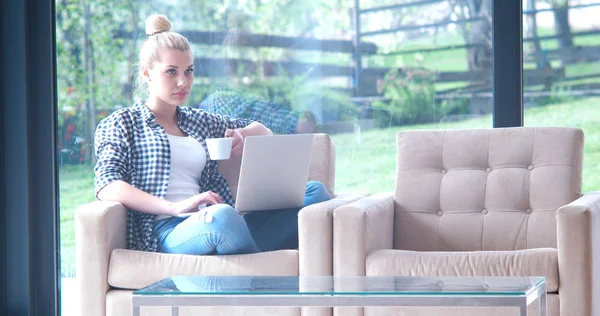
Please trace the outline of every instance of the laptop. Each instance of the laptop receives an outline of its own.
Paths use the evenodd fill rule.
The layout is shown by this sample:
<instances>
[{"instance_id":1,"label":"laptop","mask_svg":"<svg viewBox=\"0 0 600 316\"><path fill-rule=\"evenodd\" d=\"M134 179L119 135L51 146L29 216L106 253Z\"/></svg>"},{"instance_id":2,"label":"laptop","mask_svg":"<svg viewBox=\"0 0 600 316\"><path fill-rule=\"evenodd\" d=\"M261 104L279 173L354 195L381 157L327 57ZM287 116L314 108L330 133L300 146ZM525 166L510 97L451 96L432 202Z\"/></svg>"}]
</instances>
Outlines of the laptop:
<instances>
[{"instance_id":1,"label":"laptop","mask_svg":"<svg viewBox=\"0 0 600 316\"><path fill-rule=\"evenodd\" d=\"M241 212L257 211L299 207L303 206L308 175L313 135L309 134L297 134L293 135L249 136L245 139L238 184L236 199L236 209Z\"/></svg>"}]
</instances>

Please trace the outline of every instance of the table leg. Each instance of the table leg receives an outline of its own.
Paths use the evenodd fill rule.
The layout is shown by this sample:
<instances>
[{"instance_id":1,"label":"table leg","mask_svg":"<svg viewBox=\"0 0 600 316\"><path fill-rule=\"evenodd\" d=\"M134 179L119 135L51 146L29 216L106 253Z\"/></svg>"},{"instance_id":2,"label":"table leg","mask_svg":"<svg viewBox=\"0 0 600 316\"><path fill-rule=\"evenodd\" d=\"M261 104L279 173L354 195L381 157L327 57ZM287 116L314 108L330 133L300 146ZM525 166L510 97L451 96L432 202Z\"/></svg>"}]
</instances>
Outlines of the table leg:
<instances>
[{"instance_id":1,"label":"table leg","mask_svg":"<svg viewBox=\"0 0 600 316\"><path fill-rule=\"evenodd\" d=\"M527 316L527 305L524 304L519 306L520 310L520 311L519 315L522 316Z\"/></svg>"},{"instance_id":2,"label":"table leg","mask_svg":"<svg viewBox=\"0 0 600 316\"><path fill-rule=\"evenodd\" d=\"M133 306L132 312L132 316L140 316L140 306Z\"/></svg>"},{"instance_id":3,"label":"table leg","mask_svg":"<svg viewBox=\"0 0 600 316\"><path fill-rule=\"evenodd\" d=\"M546 291L543 291L538 299L539 303L539 316L546 316L547 314L547 295Z\"/></svg>"},{"instance_id":4,"label":"table leg","mask_svg":"<svg viewBox=\"0 0 600 316\"><path fill-rule=\"evenodd\" d=\"M171 315L174 316L179 316L179 307L177 306L172 306L172 308Z\"/></svg>"}]
</instances>

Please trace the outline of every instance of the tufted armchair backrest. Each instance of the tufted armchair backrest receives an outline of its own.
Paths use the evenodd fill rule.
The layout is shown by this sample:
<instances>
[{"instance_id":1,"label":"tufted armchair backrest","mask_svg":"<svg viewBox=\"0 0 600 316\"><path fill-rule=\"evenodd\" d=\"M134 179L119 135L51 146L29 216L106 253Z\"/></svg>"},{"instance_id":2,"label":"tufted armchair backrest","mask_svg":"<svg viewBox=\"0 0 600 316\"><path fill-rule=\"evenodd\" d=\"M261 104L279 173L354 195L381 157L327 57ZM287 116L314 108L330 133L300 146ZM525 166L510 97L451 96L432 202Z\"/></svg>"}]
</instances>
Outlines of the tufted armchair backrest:
<instances>
[{"instance_id":1,"label":"tufted armchair backrest","mask_svg":"<svg viewBox=\"0 0 600 316\"><path fill-rule=\"evenodd\" d=\"M558 208L578 198L581 194L583 148L584 138L581 129L544 127L534 128L520 127L516 128L433 131L411 131L399 133L397 137L397 175L395 193L395 225L394 247L398 249L424 251L452 251L513 250L546 247L556 247L557 242L555 214Z\"/></svg>"}]
</instances>

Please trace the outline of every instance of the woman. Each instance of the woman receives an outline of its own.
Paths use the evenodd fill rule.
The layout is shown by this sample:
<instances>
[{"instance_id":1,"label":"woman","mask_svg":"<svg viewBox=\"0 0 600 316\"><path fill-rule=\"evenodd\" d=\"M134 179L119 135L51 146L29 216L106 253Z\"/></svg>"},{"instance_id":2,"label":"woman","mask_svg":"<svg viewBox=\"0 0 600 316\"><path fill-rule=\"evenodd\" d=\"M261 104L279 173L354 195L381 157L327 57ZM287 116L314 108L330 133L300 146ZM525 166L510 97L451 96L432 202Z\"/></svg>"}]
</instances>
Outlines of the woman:
<instances>
[{"instance_id":1,"label":"woman","mask_svg":"<svg viewBox=\"0 0 600 316\"><path fill-rule=\"evenodd\" d=\"M212 254L239 254L297 247L297 208L264 212L255 212L242 216L233 207L233 197L223 176L218 173L216 161L208 160L205 138L233 137L232 155L241 155L245 137L255 135L270 135L271 131L260 123L242 119L232 119L184 106L194 81L194 59L189 43L185 37L171 30L171 24L164 15L151 15L146 22L146 32L149 36L141 48L139 59L139 78L147 92L147 98L128 108L117 110L99 123L95 137L95 148L97 159L95 170L95 194L102 201L118 201L129 209L127 217L127 247L136 250L203 255ZM304 205L320 202L331 198L320 182L308 182Z\"/></svg>"}]
</instances>

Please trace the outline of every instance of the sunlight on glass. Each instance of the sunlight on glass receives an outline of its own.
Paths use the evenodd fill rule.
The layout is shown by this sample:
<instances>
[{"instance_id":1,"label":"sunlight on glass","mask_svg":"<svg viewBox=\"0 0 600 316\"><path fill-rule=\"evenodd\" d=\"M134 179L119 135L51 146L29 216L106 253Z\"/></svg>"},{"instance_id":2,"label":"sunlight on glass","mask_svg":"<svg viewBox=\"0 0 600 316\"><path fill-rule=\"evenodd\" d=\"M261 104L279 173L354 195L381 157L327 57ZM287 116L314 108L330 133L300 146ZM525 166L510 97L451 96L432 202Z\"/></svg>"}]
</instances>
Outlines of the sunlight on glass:
<instances>
[{"instance_id":1,"label":"sunlight on glass","mask_svg":"<svg viewBox=\"0 0 600 316\"><path fill-rule=\"evenodd\" d=\"M492 54L491 1L450 1L361 0L356 8L354 0L260 1L153 0L121 3L109 0L56 0L56 8L60 214L62 298L72 300L76 295L72 280L75 276L75 246L74 213L77 208L96 200L94 189L94 136L99 123L116 110L126 108L148 97L138 67L140 47L145 39L144 20L152 13L167 14L174 30L184 35L191 42L194 82L187 96L186 106L235 118L244 118L261 122L277 134L323 133L329 135L335 148L335 193L393 191L396 166L396 134L400 131L414 129L492 128ZM62 315L72 315L71 303L64 303Z\"/></svg>"},{"instance_id":2,"label":"sunlight on glass","mask_svg":"<svg viewBox=\"0 0 600 316\"><path fill-rule=\"evenodd\" d=\"M523 26L524 24L523 65L525 74L524 81L524 96L525 106L524 121L526 126L560 126L581 128L585 135L585 147L583 173L583 192L596 191L600 186L600 179L596 176L600 171L600 126L598 118L600 113L598 105L600 98L600 51L597 46L600 42L599 26L597 17L600 12L600 4L596 1L556 1L526 0L524 4Z\"/></svg>"}]
</instances>

